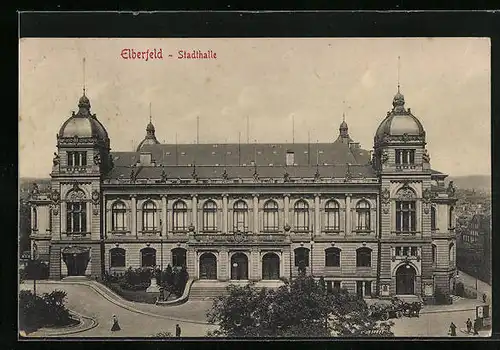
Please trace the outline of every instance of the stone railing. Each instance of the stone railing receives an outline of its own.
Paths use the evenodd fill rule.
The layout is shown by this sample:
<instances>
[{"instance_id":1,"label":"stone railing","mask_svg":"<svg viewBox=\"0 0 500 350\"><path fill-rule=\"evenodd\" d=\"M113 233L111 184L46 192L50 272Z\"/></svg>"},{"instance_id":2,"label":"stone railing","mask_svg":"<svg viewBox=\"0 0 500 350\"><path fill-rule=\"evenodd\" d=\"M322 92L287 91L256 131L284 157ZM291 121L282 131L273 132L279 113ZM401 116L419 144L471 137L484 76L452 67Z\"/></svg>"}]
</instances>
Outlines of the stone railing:
<instances>
[{"instance_id":1,"label":"stone railing","mask_svg":"<svg viewBox=\"0 0 500 350\"><path fill-rule=\"evenodd\" d=\"M284 234L216 234L212 235L202 234L195 234L190 237L189 242L192 243L215 244L234 243L248 244L251 243L282 243L289 242L288 236Z\"/></svg>"}]
</instances>

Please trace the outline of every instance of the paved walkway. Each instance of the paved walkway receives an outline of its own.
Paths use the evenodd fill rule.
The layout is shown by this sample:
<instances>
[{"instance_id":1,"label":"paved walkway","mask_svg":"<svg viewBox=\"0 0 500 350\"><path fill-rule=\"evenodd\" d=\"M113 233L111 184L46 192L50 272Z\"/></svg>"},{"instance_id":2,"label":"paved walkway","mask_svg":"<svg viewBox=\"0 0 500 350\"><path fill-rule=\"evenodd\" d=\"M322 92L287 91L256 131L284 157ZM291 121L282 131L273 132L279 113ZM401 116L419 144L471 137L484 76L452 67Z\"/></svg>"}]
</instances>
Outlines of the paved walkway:
<instances>
[{"instance_id":1,"label":"paved walkway","mask_svg":"<svg viewBox=\"0 0 500 350\"><path fill-rule=\"evenodd\" d=\"M60 282L46 283L37 283L37 291L42 294L56 289L67 291L67 308L94 320L98 323L94 328L76 333L62 335L66 337L148 337L160 332L169 332L175 335L175 325L179 324L182 330L182 337L205 337L208 330L214 330L216 326L205 324L196 320L187 320L179 321L176 316L203 315L200 309L205 309L206 305L202 306L198 303L189 302L178 306L166 307L133 303L136 308L132 308L124 304L120 305L110 297L106 298L103 293L99 293L96 289L80 284ZM110 332L113 314L117 316L121 329L117 332ZM41 329L31 336L56 336L55 332ZM32 290L32 283L28 282L21 284L21 289ZM153 309L158 313L150 313Z\"/></svg>"},{"instance_id":2,"label":"paved walkway","mask_svg":"<svg viewBox=\"0 0 500 350\"><path fill-rule=\"evenodd\" d=\"M487 295L487 301L491 302L492 289L490 285L489 284L478 279L465 273L466 272L459 271L458 276L458 280L464 284L464 286L466 286L473 289L476 289L476 281L477 283L477 298L482 301L482 295L485 294Z\"/></svg>"}]
</instances>

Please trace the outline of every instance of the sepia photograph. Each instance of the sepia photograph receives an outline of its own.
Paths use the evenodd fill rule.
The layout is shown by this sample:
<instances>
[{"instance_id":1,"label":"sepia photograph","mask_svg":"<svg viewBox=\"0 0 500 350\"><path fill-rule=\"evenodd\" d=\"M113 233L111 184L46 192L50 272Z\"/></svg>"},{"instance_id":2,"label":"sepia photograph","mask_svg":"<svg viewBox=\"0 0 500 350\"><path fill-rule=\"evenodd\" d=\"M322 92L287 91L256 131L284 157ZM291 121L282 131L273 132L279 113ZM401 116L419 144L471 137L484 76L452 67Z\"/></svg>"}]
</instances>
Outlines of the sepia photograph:
<instances>
[{"instance_id":1,"label":"sepia photograph","mask_svg":"<svg viewBox=\"0 0 500 350\"><path fill-rule=\"evenodd\" d=\"M150 339L223 338L257 338L490 337L492 320L491 211L491 39L478 37L430 38L20 38L19 43L19 171L18 334L25 339L146 338Z\"/></svg>"}]
</instances>

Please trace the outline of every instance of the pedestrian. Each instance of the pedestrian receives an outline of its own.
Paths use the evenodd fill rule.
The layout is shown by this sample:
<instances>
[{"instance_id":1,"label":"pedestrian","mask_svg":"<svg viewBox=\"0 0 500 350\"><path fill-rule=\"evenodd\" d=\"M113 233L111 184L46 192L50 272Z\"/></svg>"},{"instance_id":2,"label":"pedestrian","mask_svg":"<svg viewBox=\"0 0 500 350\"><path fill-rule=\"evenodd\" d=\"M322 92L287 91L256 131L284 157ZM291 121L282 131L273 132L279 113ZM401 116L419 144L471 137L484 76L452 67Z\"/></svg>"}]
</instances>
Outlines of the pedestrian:
<instances>
[{"instance_id":1,"label":"pedestrian","mask_svg":"<svg viewBox=\"0 0 500 350\"><path fill-rule=\"evenodd\" d=\"M449 335L452 336L456 336L456 325L452 322L451 322L449 331Z\"/></svg>"},{"instance_id":2,"label":"pedestrian","mask_svg":"<svg viewBox=\"0 0 500 350\"><path fill-rule=\"evenodd\" d=\"M176 323L176 330L175 334L176 332L176 337L180 337L181 335L181 328L178 323L177 325Z\"/></svg>"},{"instance_id":3,"label":"pedestrian","mask_svg":"<svg viewBox=\"0 0 500 350\"><path fill-rule=\"evenodd\" d=\"M112 318L113 326L112 324L111 331L117 331L121 330L121 329L118 322L118 319L115 314L114 316L113 314Z\"/></svg>"},{"instance_id":4,"label":"pedestrian","mask_svg":"<svg viewBox=\"0 0 500 350\"><path fill-rule=\"evenodd\" d=\"M473 334L475 335L479 335L478 331L479 329L479 319L476 318L474 322L473 328L474 332Z\"/></svg>"},{"instance_id":5,"label":"pedestrian","mask_svg":"<svg viewBox=\"0 0 500 350\"><path fill-rule=\"evenodd\" d=\"M467 332L468 333L470 333L472 328L472 323L469 317L466 322Z\"/></svg>"}]
</instances>

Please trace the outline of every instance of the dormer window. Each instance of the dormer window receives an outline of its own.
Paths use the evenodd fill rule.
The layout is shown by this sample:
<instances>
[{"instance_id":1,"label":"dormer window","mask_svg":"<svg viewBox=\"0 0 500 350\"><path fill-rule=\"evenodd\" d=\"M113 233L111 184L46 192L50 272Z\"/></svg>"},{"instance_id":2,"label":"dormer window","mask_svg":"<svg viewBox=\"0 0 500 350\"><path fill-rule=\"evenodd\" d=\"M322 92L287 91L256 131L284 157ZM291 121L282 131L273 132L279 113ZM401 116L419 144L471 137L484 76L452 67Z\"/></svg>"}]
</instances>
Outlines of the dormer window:
<instances>
[{"instance_id":1,"label":"dormer window","mask_svg":"<svg viewBox=\"0 0 500 350\"><path fill-rule=\"evenodd\" d=\"M415 150L411 149L396 149L395 156L395 163L399 165L407 165L414 164L415 154Z\"/></svg>"},{"instance_id":2,"label":"dormer window","mask_svg":"<svg viewBox=\"0 0 500 350\"><path fill-rule=\"evenodd\" d=\"M293 166L294 164L294 153L292 152L287 152L286 155L286 165L289 166Z\"/></svg>"},{"instance_id":3,"label":"dormer window","mask_svg":"<svg viewBox=\"0 0 500 350\"><path fill-rule=\"evenodd\" d=\"M71 167L82 166L86 166L87 164L87 152L83 151L70 151L72 152L67 152L68 160L68 166Z\"/></svg>"}]
</instances>

